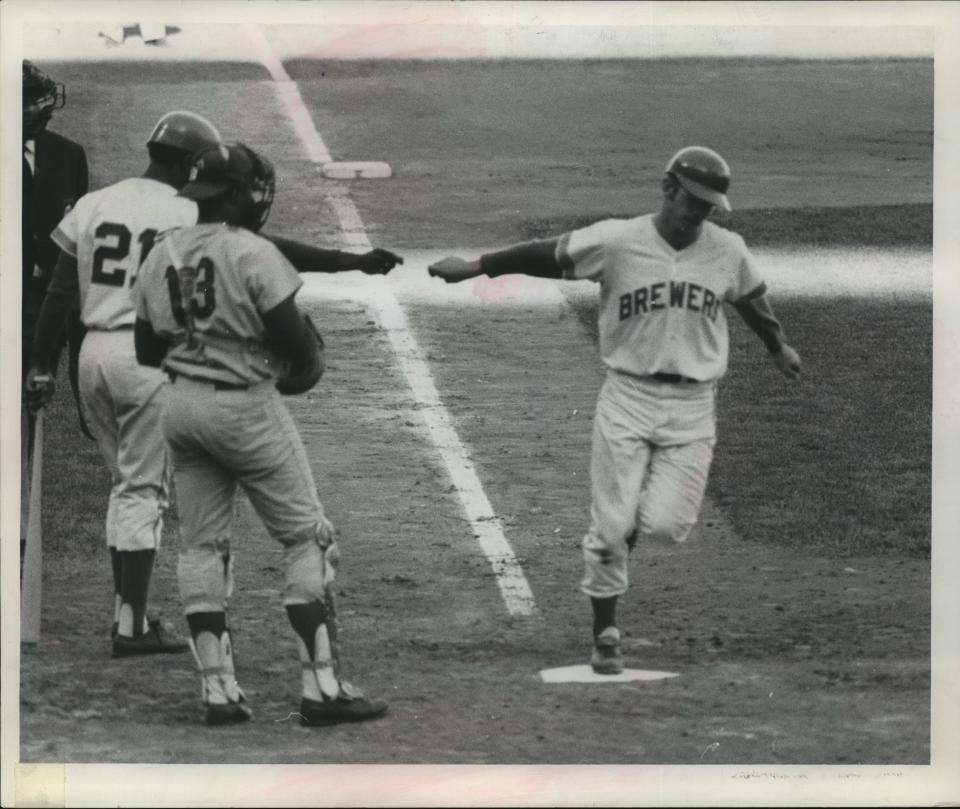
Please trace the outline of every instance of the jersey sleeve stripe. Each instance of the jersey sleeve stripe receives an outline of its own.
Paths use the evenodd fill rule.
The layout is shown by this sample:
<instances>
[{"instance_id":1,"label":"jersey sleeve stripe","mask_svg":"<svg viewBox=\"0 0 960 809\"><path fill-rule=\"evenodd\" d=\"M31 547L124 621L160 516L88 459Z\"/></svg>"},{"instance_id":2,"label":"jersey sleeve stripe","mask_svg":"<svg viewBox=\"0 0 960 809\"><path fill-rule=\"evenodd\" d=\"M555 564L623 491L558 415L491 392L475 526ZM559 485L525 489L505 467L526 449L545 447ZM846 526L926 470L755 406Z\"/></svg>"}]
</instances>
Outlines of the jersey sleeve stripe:
<instances>
[{"instance_id":1,"label":"jersey sleeve stripe","mask_svg":"<svg viewBox=\"0 0 960 809\"><path fill-rule=\"evenodd\" d=\"M750 301L767 293L767 286L765 282L762 283L749 292L742 296L734 302L734 305Z\"/></svg>"},{"instance_id":2,"label":"jersey sleeve stripe","mask_svg":"<svg viewBox=\"0 0 960 809\"><path fill-rule=\"evenodd\" d=\"M558 240L555 252L556 261L561 268L564 278L569 279L573 277L573 273L575 268L575 264L569 253L569 249L570 233L568 232L561 235Z\"/></svg>"}]
</instances>

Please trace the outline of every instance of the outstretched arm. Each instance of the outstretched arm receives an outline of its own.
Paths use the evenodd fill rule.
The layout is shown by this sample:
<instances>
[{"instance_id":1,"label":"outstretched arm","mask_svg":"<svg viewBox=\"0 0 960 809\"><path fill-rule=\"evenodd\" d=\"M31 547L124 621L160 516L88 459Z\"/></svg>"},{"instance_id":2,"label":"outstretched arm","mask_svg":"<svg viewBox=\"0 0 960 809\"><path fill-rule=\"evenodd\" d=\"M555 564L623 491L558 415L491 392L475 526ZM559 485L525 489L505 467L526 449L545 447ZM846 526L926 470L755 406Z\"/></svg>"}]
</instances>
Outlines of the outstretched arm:
<instances>
[{"instance_id":1,"label":"outstretched arm","mask_svg":"<svg viewBox=\"0 0 960 809\"><path fill-rule=\"evenodd\" d=\"M468 260L453 256L447 257L429 266L428 271L431 276L453 283L469 279L481 275L493 277L509 274L524 274L532 276L548 278L562 278L563 272L556 258L557 237L552 239L536 240L520 243L499 251L483 254L478 259Z\"/></svg>"},{"instance_id":2,"label":"outstretched arm","mask_svg":"<svg viewBox=\"0 0 960 809\"><path fill-rule=\"evenodd\" d=\"M770 353L778 369L789 379L799 379L801 371L801 362L799 354L786 343L782 327L775 315L762 287L734 303L734 307L746 323L762 340Z\"/></svg>"},{"instance_id":3,"label":"outstretched arm","mask_svg":"<svg viewBox=\"0 0 960 809\"><path fill-rule=\"evenodd\" d=\"M299 272L309 272L332 273L354 270L376 275L385 274L404 261L402 257L380 247L361 254L333 249L321 248L278 236L263 235L271 241Z\"/></svg>"}]
</instances>

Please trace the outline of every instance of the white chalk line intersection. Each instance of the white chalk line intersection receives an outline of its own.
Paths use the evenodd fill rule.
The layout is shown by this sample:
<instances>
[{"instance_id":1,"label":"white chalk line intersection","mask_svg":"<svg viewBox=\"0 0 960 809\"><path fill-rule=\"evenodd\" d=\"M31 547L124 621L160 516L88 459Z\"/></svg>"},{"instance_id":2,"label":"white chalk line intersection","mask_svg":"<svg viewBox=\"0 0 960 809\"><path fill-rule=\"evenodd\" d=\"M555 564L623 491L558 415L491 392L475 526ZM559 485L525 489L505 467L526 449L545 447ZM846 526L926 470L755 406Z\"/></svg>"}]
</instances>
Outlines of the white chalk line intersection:
<instances>
[{"instance_id":1,"label":"white chalk line intersection","mask_svg":"<svg viewBox=\"0 0 960 809\"><path fill-rule=\"evenodd\" d=\"M411 330L405 314L386 278L368 278L371 295L363 297L364 302L371 303L389 339L405 378L417 402L422 406L419 411L440 454L477 540L491 565L508 611L512 616L534 616L537 610L531 589L486 495L472 462L453 425L434 383L429 367ZM297 86L291 79L259 26L249 24L246 28L259 59L271 75L280 100L309 156L314 163L331 163L330 154L314 124ZM329 201L352 248L365 251L372 249L361 218L349 194L344 191L330 196Z\"/></svg>"}]
</instances>

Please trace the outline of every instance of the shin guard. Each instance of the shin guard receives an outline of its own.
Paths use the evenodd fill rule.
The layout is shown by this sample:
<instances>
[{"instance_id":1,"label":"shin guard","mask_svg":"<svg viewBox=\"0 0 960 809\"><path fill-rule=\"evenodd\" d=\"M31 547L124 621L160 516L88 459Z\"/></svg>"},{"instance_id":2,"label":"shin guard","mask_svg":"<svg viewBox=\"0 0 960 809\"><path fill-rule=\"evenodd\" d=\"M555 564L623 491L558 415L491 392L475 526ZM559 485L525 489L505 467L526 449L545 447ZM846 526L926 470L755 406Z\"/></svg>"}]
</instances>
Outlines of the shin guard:
<instances>
[{"instance_id":1,"label":"shin guard","mask_svg":"<svg viewBox=\"0 0 960 809\"><path fill-rule=\"evenodd\" d=\"M306 604L288 604L286 608L290 622L297 635L297 646L301 664L303 696L316 701L335 699L340 695L339 662L335 641L336 633L329 631L334 619L322 601L317 600Z\"/></svg>"},{"instance_id":2,"label":"shin guard","mask_svg":"<svg viewBox=\"0 0 960 809\"><path fill-rule=\"evenodd\" d=\"M236 679L230 631L226 630L219 637L210 631L201 631L189 641L201 675L203 702L208 705L244 702L246 698Z\"/></svg>"}]
</instances>

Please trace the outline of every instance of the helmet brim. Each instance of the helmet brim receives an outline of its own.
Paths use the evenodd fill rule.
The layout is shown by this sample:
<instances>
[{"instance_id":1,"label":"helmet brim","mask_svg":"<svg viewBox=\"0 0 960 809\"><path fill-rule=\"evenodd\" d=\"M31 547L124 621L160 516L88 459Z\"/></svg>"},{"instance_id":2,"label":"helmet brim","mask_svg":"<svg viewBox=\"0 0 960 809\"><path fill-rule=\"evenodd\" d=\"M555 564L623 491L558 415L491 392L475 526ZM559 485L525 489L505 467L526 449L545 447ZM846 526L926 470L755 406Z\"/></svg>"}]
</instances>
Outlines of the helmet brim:
<instances>
[{"instance_id":1,"label":"helmet brim","mask_svg":"<svg viewBox=\"0 0 960 809\"><path fill-rule=\"evenodd\" d=\"M230 186L226 183L221 183L205 181L187 183L178 193L177 196L191 199L197 201L211 199L227 191Z\"/></svg>"},{"instance_id":2,"label":"helmet brim","mask_svg":"<svg viewBox=\"0 0 960 809\"><path fill-rule=\"evenodd\" d=\"M682 187L690 194L700 199L708 202L725 211L732 211L732 207L726 195L688 178L678 172L673 174Z\"/></svg>"}]
</instances>

